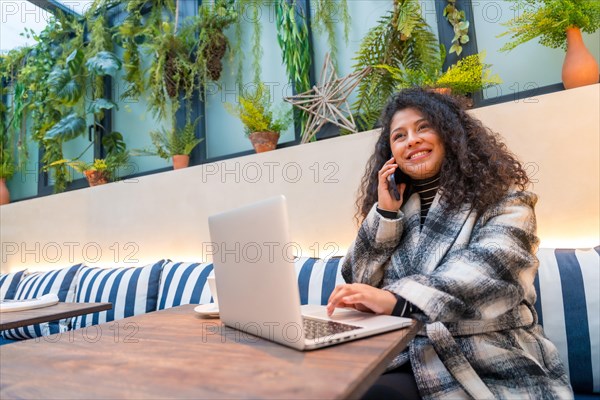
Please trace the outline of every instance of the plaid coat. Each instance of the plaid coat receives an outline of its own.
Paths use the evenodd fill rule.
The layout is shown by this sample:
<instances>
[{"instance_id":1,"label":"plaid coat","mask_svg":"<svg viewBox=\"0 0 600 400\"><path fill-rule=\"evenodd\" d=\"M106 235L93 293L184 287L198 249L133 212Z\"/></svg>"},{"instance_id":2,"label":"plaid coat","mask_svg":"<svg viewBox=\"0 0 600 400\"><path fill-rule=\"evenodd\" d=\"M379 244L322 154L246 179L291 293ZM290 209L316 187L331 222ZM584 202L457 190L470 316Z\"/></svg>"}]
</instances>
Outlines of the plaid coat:
<instances>
[{"instance_id":1,"label":"plaid coat","mask_svg":"<svg viewBox=\"0 0 600 400\"><path fill-rule=\"evenodd\" d=\"M366 283L396 293L418 307L424 313L412 315L425 323L424 328L405 351L396 357L389 369L397 367L410 359L420 393L424 399L489 398L572 398L573 394L563 365L554 346L544 335L533 307L536 297L533 281L539 264L534 254L538 243L534 210L537 196L527 191L511 191L499 203L480 215L465 208L453 214L444 211L438 191L422 229L420 225L420 199L416 193L403 205L399 219L386 219L376 212L374 205L361 227L343 263L342 274L347 282Z\"/></svg>"}]
</instances>

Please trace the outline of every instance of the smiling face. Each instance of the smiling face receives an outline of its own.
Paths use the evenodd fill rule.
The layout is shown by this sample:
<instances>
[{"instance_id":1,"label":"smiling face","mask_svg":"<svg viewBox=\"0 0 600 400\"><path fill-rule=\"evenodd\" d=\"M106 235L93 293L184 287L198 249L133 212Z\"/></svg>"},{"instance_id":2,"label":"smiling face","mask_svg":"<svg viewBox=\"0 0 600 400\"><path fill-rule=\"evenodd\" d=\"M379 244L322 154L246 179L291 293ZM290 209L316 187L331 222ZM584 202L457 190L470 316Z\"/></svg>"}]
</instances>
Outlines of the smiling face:
<instances>
[{"instance_id":1,"label":"smiling face","mask_svg":"<svg viewBox=\"0 0 600 400\"><path fill-rule=\"evenodd\" d=\"M394 157L401 170L414 179L425 179L435 176L440 170L445 154L445 150L441 138L424 116L419 110L412 108L408 108L396 112L390 124L390 146Z\"/></svg>"}]
</instances>

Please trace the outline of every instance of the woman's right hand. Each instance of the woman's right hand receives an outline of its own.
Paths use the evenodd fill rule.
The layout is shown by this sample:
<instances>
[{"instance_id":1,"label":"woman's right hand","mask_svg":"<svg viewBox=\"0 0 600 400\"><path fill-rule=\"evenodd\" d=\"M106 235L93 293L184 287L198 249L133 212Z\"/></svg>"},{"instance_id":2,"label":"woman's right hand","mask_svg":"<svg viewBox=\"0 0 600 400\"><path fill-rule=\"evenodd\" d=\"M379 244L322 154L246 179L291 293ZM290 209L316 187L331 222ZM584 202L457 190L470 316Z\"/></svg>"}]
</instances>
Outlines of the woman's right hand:
<instances>
[{"instance_id":1,"label":"woman's right hand","mask_svg":"<svg viewBox=\"0 0 600 400\"><path fill-rule=\"evenodd\" d=\"M402 198L406 185L404 182L399 185L400 200L395 200L390 192L388 177L394 174L394 172L398 166L396 163L393 157L385 163L379 171L378 192L378 207L383 210L397 212L402 205Z\"/></svg>"}]
</instances>

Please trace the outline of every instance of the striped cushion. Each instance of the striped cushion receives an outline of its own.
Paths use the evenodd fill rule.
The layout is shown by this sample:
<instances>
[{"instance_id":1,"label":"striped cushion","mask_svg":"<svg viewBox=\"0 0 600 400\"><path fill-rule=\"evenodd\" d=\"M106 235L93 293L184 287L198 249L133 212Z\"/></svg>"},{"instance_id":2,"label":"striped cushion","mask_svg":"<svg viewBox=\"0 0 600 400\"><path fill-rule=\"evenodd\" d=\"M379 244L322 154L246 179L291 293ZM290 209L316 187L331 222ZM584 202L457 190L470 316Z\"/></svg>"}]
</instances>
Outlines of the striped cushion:
<instances>
[{"instance_id":1,"label":"striped cushion","mask_svg":"<svg viewBox=\"0 0 600 400\"><path fill-rule=\"evenodd\" d=\"M81 270L77 280L76 302L109 302L113 304L111 310L76 317L72 328L76 329L137 315L156 310L159 284L164 259L154 264L136 268L112 268L106 269L85 267Z\"/></svg>"},{"instance_id":2,"label":"striped cushion","mask_svg":"<svg viewBox=\"0 0 600 400\"><path fill-rule=\"evenodd\" d=\"M67 268L46 272L33 273L26 276L20 281L16 292L15 299L19 300L36 298L46 294L52 293L57 294L59 301L64 302L72 302L74 298L76 281L75 277L81 268L81 263ZM67 331L70 319L66 319L59 321L55 321L8 330L2 333L5 338L10 339L28 339Z\"/></svg>"},{"instance_id":3,"label":"striped cushion","mask_svg":"<svg viewBox=\"0 0 600 400\"><path fill-rule=\"evenodd\" d=\"M539 322L543 327L547 336L556 346L567 369L574 391L583 393L600 392L600 246L590 250L556 249L540 249L537 255L540 262L539 271L535 281L538 298L535 305L539 318Z\"/></svg>"},{"instance_id":4,"label":"striped cushion","mask_svg":"<svg viewBox=\"0 0 600 400\"><path fill-rule=\"evenodd\" d=\"M330 295L336 285L345 283L341 275L341 266L343 258L336 257L328 259L306 258L299 258L295 260L295 265L298 281L300 296L300 301L302 305L308 304L321 305L326 305Z\"/></svg>"},{"instance_id":5,"label":"striped cushion","mask_svg":"<svg viewBox=\"0 0 600 400\"><path fill-rule=\"evenodd\" d=\"M186 263L169 261L164 265L163 270L158 299L158 309L160 310L186 304L203 304L212 302L211 294L207 282L207 278L213 270L213 263Z\"/></svg>"},{"instance_id":6,"label":"striped cushion","mask_svg":"<svg viewBox=\"0 0 600 400\"><path fill-rule=\"evenodd\" d=\"M18 285L22 277L27 270L23 270L15 273L0 274L0 300L4 300L13 299L16 293Z\"/></svg>"}]
</instances>

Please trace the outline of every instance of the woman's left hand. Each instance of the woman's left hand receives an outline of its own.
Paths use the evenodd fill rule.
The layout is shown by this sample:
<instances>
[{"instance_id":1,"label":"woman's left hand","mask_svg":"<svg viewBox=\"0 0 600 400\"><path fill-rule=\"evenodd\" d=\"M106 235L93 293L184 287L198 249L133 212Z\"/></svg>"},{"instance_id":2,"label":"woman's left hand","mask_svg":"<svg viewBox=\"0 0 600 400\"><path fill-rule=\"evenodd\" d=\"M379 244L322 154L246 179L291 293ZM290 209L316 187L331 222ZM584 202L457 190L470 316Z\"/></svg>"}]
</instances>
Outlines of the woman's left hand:
<instances>
[{"instance_id":1,"label":"woman's left hand","mask_svg":"<svg viewBox=\"0 0 600 400\"><path fill-rule=\"evenodd\" d=\"M390 315L396 305L397 299L391 292L373 287L366 284L354 283L348 284L338 285L333 291L328 301L327 310L328 315L331 316L337 307L353 308L359 311Z\"/></svg>"}]
</instances>

